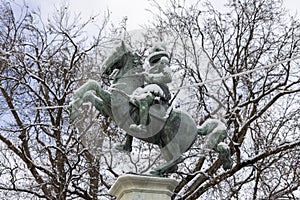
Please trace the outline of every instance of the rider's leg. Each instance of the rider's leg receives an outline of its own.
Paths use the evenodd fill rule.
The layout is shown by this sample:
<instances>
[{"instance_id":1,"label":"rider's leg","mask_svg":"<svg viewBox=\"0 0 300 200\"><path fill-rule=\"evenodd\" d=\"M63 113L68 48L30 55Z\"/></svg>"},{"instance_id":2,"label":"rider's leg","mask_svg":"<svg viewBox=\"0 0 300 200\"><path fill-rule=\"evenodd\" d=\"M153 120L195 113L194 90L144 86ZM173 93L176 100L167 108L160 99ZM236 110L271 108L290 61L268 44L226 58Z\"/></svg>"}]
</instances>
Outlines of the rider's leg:
<instances>
[{"instance_id":1,"label":"rider's leg","mask_svg":"<svg viewBox=\"0 0 300 200\"><path fill-rule=\"evenodd\" d=\"M147 124L149 112L149 105L151 105L153 101L154 97L150 94L143 98L136 101L139 107L139 125L133 124L130 127L131 129L135 131L139 131L146 132L147 130L146 126Z\"/></svg>"},{"instance_id":2,"label":"rider's leg","mask_svg":"<svg viewBox=\"0 0 300 200\"><path fill-rule=\"evenodd\" d=\"M147 124L148 119L149 115L149 106L152 105L152 104L154 100L154 96L152 94L148 94L146 98L141 100L140 103L140 124L144 126L148 125Z\"/></svg>"},{"instance_id":3,"label":"rider's leg","mask_svg":"<svg viewBox=\"0 0 300 200\"><path fill-rule=\"evenodd\" d=\"M140 105L139 112L140 120L139 122L141 126L142 129L145 130L146 130L146 126L148 118L149 109L149 105L147 100L143 99L139 101L139 107Z\"/></svg>"}]
</instances>

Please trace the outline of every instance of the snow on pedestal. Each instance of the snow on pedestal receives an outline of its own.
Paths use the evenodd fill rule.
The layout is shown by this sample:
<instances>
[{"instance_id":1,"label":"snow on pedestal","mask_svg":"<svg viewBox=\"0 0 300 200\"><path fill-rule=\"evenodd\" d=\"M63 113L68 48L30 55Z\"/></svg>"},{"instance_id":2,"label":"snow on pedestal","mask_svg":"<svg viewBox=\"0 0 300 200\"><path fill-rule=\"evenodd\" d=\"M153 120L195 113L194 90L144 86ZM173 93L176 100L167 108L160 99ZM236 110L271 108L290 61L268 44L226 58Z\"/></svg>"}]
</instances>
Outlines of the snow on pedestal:
<instances>
[{"instance_id":1,"label":"snow on pedestal","mask_svg":"<svg viewBox=\"0 0 300 200\"><path fill-rule=\"evenodd\" d=\"M109 194L116 197L117 200L151 200L155 199L164 200L170 200L174 190L178 183L176 180L168 178L153 177L149 176L129 175L124 175L119 177L109 191Z\"/></svg>"}]
</instances>

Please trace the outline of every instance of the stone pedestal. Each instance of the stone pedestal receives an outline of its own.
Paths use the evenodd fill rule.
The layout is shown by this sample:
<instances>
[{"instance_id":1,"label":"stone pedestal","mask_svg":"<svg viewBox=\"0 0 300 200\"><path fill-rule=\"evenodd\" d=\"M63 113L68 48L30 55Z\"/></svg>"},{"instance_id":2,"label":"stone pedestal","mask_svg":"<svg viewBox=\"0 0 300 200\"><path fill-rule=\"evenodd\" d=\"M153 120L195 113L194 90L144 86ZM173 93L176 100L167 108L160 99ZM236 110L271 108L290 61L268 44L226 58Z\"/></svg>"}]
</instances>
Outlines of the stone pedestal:
<instances>
[{"instance_id":1,"label":"stone pedestal","mask_svg":"<svg viewBox=\"0 0 300 200\"><path fill-rule=\"evenodd\" d=\"M176 180L168 178L152 177L148 176L130 175L125 175L119 177L115 183L109 191L109 194L116 197L119 200L152 200L156 199L161 200L170 200L174 190L177 185L178 184Z\"/></svg>"}]
</instances>

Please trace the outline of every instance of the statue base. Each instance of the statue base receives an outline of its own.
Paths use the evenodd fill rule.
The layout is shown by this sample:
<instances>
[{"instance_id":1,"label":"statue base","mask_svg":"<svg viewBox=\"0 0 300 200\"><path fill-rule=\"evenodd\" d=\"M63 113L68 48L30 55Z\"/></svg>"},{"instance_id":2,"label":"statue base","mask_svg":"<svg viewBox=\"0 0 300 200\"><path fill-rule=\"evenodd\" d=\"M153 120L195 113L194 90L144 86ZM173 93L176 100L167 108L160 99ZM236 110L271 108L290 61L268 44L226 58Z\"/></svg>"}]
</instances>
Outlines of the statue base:
<instances>
[{"instance_id":1,"label":"statue base","mask_svg":"<svg viewBox=\"0 0 300 200\"><path fill-rule=\"evenodd\" d=\"M150 200L154 199L165 200L170 200L174 190L177 185L178 184L176 180L168 178L155 177L138 175L124 175L119 177L112 187L110 188L109 193L110 195L115 196L117 200Z\"/></svg>"}]
</instances>

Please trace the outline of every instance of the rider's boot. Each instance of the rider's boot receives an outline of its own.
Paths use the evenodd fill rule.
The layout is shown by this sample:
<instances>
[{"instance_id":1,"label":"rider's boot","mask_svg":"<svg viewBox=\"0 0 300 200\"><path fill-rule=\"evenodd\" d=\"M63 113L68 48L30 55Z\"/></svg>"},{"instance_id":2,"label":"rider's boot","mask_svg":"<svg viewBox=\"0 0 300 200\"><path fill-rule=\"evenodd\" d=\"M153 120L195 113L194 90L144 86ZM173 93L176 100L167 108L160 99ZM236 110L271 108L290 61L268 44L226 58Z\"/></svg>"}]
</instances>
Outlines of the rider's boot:
<instances>
[{"instance_id":1,"label":"rider's boot","mask_svg":"<svg viewBox=\"0 0 300 200\"><path fill-rule=\"evenodd\" d=\"M141 99L139 102L139 114L140 118L139 123L140 121L139 125L135 124L131 124L130 127L131 130L137 132L141 132L145 133L147 132L147 128L146 126L148 118L149 110L149 103L147 99Z\"/></svg>"}]
</instances>

